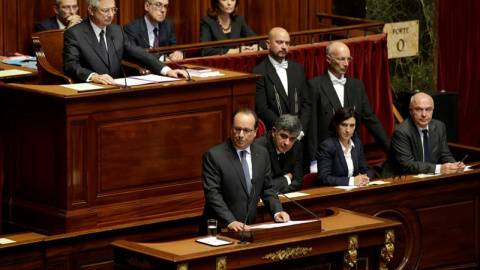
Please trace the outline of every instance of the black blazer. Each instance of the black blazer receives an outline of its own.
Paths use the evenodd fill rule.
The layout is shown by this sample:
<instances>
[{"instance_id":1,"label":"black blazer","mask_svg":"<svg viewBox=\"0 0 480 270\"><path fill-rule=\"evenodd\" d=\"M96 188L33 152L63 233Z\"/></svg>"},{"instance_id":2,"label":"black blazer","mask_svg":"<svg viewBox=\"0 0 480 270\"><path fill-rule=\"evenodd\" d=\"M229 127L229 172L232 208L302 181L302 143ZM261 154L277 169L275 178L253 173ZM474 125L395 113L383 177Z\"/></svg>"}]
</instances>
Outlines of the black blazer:
<instances>
[{"instance_id":1,"label":"black blazer","mask_svg":"<svg viewBox=\"0 0 480 270\"><path fill-rule=\"evenodd\" d=\"M278 75L274 67L267 56L264 60L256 67L251 72L263 75L256 83L255 106L255 110L259 118L263 121L266 126L267 130L271 130L278 117L282 114L289 114L298 116L301 121L303 131L306 132L311 109L311 97L308 93L304 68L295 62L288 60L287 76L288 82L288 97ZM276 88L280 102L278 105L275 90ZM281 114L278 108L280 104Z\"/></svg>"},{"instance_id":2,"label":"black blazer","mask_svg":"<svg viewBox=\"0 0 480 270\"><path fill-rule=\"evenodd\" d=\"M35 25L35 32L49 30L59 29L59 25L57 21L56 14L55 16L45 19L39 22Z\"/></svg>"},{"instance_id":3,"label":"black blazer","mask_svg":"<svg viewBox=\"0 0 480 270\"><path fill-rule=\"evenodd\" d=\"M132 21L124 26L124 30L130 39L134 44L143 48L150 48L150 45L145 42L142 38L143 37L148 43L149 39L145 19L145 15ZM179 44L175 35L173 23L170 19L165 19L164 21L158 24L159 34L159 47L170 46L178 45Z\"/></svg>"},{"instance_id":4,"label":"black blazer","mask_svg":"<svg viewBox=\"0 0 480 270\"><path fill-rule=\"evenodd\" d=\"M290 192L301 190L303 176L301 143L297 140L289 151L284 154L284 164L281 166L276 149L273 143L272 133L268 132L253 142L256 144L265 147L268 151L272 168L271 174L273 187L278 190L285 193ZM284 175L288 173L292 174L291 184L289 185Z\"/></svg>"},{"instance_id":5,"label":"black blazer","mask_svg":"<svg viewBox=\"0 0 480 270\"><path fill-rule=\"evenodd\" d=\"M349 181L347 164L340 142L337 137L329 137L321 143L317 152L317 165L318 169L317 178L317 185L348 186ZM351 154L354 167L353 176L357 176L359 174L367 174L369 178L372 178L372 174L363 152L363 145L359 138L353 137L352 139L355 146L352 149Z\"/></svg>"},{"instance_id":6,"label":"black blazer","mask_svg":"<svg viewBox=\"0 0 480 270\"><path fill-rule=\"evenodd\" d=\"M322 141L329 137L328 125L333 117L335 109L336 110L342 107L327 71L323 74L313 78L307 82L310 92L313 96L311 118L308 136L308 156L312 162L315 158L315 153L317 152L318 146ZM358 115L358 121L357 125L365 125L367 129L377 142L381 144L385 152L388 152L390 140L377 116L373 112L370 106L363 82L355 78L347 77L345 87L344 106L354 107Z\"/></svg>"},{"instance_id":7,"label":"black blazer","mask_svg":"<svg viewBox=\"0 0 480 270\"><path fill-rule=\"evenodd\" d=\"M206 232L206 219L217 219L219 223L219 229L227 227L232 221L238 221L243 223L246 217L248 205L251 200L250 196L247 191L245 179L241 163L238 155L230 139L211 148L203 154L202 177L205 199L205 205L200 226L200 232ZM278 198L277 194L272 187L270 176L271 174L271 167L268 153L264 147L253 144L251 145L252 161L252 178L255 190L255 194L250 212L247 220L247 224L251 224L255 222L259 198L261 198L267 210L271 213L272 217L276 213L282 211L282 207Z\"/></svg>"},{"instance_id":8,"label":"black blazer","mask_svg":"<svg viewBox=\"0 0 480 270\"><path fill-rule=\"evenodd\" d=\"M120 26L115 24L111 24L106 27L106 39L108 50L108 59L105 58L101 51L100 45L91 25L89 20L85 20L80 23L66 30L64 34L63 65L65 74L77 82L85 82L90 74L94 72L101 74L108 74L114 78L122 77L120 62L117 57L115 51L116 47L120 59L130 61L150 70L154 73L160 74L161 69L166 66L154 56L150 54L143 49L133 44L125 34ZM115 44L110 38L114 36Z\"/></svg>"},{"instance_id":9,"label":"black blazer","mask_svg":"<svg viewBox=\"0 0 480 270\"><path fill-rule=\"evenodd\" d=\"M431 153L432 163L427 163L423 162L423 148L418 130L412 118L408 118L397 126L392 136L391 145L387 160L384 164L383 169L383 177L391 177L395 175L406 174L434 173L436 164L441 164L449 162L456 162L450 151L447 143L446 128L442 122L435 119L432 119L428 126L429 130L429 138Z\"/></svg>"},{"instance_id":10,"label":"black blazer","mask_svg":"<svg viewBox=\"0 0 480 270\"><path fill-rule=\"evenodd\" d=\"M216 17L212 17L208 15L201 20L200 25L200 42L207 42L223 40L232 39L242 38L247 37L256 36L252 29L248 26L243 17L239 14L236 16L231 18L231 27L230 38L223 32L221 27L218 23ZM226 46L219 48L206 48L202 51L205 56L226 54L228 50L235 47L235 44L230 46Z\"/></svg>"}]
</instances>

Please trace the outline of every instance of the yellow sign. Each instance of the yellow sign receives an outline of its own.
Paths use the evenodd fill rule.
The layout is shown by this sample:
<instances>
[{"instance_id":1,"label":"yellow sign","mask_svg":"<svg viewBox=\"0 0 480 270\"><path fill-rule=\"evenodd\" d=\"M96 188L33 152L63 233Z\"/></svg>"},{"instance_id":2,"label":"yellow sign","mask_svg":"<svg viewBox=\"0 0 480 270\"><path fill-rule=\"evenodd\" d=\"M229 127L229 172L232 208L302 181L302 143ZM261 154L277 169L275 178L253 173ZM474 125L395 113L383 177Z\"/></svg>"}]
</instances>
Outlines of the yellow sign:
<instances>
[{"instance_id":1,"label":"yellow sign","mask_svg":"<svg viewBox=\"0 0 480 270\"><path fill-rule=\"evenodd\" d=\"M388 59L396 58L414 56L418 56L419 32L419 22L417 19L416 21L412 21L393 23L389 23L385 24L383 32L388 34L387 42L388 50Z\"/></svg>"}]
</instances>

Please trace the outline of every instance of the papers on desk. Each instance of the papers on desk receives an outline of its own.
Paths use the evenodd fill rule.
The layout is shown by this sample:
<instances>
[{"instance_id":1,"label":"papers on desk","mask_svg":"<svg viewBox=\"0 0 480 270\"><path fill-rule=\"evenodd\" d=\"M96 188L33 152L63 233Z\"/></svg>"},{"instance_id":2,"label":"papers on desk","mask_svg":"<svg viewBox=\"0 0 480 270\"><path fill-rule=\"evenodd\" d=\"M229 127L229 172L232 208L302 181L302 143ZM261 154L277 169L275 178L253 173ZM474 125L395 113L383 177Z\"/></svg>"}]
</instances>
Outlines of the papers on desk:
<instances>
[{"instance_id":1,"label":"papers on desk","mask_svg":"<svg viewBox=\"0 0 480 270\"><path fill-rule=\"evenodd\" d=\"M216 237L218 238L212 237L207 237L205 238L197 239L196 242L212 246L220 246L233 244L233 242L231 241L226 240Z\"/></svg>"},{"instance_id":2,"label":"papers on desk","mask_svg":"<svg viewBox=\"0 0 480 270\"><path fill-rule=\"evenodd\" d=\"M129 86L133 86L149 84L165 82L176 81L181 80L178 78L173 78L165 76L162 76L151 74L147 75L127 77L127 85ZM119 78L114 80L116 84L121 85L125 85L125 79L123 78Z\"/></svg>"},{"instance_id":3,"label":"papers on desk","mask_svg":"<svg viewBox=\"0 0 480 270\"><path fill-rule=\"evenodd\" d=\"M104 89L105 87L92 84L88 83L79 83L77 84L66 84L60 85L60 86L76 90L79 92L90 91Z\"/></svg>"},{"instance_id":4,"label":"papers on desk","mask_svg":"<svg viewBox=\"0 0 480 270\"><path fill-rule=\"evenodd\" d=\"M311 195L306 193L300 192L292 192L284 194L286 195L290 198L294 198L299 197ZM280 194L278 195L281 196L286 197Z\"/></svg>"},{"instance_id":5,"label":"papers on desk","mask_svg":"<svg viewBox=\"0 0 480 270\"><path fill-rule=\"evenodd\" d=\"M430 174L419 174L412 177L419 178L424 178L433 177L437 175L433 173L428 173Z\"/></svg>"},{"instance_id":6,"label":"papers on desk","mask_svg":"<svg viewBox=\"0 0 480 270\"><path fill-rule=\"evenodd\" d=\"M366 186L378 185L389 184L391 183L386 181L380 180L375 180L377 181L372 181L367 185ZM347 190L355 189L357 188L364 187L362 186L335 186L335 188Z\"/></svg>"},{"instance_id":7,"label":"papers on desk","mask_svg":"<svg viewBox=\"0 0 480 270\"><path fill-rule=\"evenodd\" d=\"M13 65L20 66L22 67L35 69L37 68L36 63L37 65L36 57L28 57L30 58L22 59L8 60L4 60L3 63Z\"/></svg>"},{"instance_id":8,"label":"papers on desk","mask_svg":"<svg viewBox=\"0 0 480 270\"><path fill-rule=\"evenodd\" d=\"M290 226L300 224L314 222L318 221L316 220L306 220L294 221L290 220L290 221L283 223L277 223L265 224L254 226L250 226L250 229L268 229L282 227Z\"/></svg>"},{"instance_id":9,"label":"papers on desk","mask_svg":"<svg viewBox=\"0 0 480 270\"><path fill-rule=\"evenodd\" d=\"M1 245L8 244L16 242L16 241L6 238L0 238L0 243Z\"/></svg>"},{"instance_id":10,"label":"papers on desk","mask_svg":"<svg viewBox=\"0 0 480 270\"><path fill-rule=\"evenodd\" d=\"M32 72L16 69L9 69L5 70L1 70L0 73L0 78L5 77L15 76L18 75L31 74Z\"/></svg>"}]
</instances>

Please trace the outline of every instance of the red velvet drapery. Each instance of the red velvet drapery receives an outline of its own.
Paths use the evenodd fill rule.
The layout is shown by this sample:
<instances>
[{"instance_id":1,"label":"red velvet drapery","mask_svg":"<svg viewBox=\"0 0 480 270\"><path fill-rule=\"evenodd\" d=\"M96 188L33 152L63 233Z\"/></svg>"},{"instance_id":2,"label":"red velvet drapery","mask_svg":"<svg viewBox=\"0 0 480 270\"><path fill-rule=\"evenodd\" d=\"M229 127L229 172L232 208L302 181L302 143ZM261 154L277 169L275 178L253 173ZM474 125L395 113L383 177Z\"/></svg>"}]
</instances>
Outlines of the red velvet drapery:
<instances>
[{"instance_id":1,"label":"red velvet drapery","mask_svg":"<svg viewBox=\"0 0 480 270\"><path fill-rule=\"evenodd\" d=\"M347 40L343 40L349 47L354 60L350 66L347 75L348 76L357 78L365 82L366 92L369 98L371 107L382 123L388 135L392 134L395 124L393 117L392 100L389 71L388 60L387 38L385 34L379 34L366 37L354 38ZM243 72L249 72L263 60L268 53L265 51L260 53L249 53L233 55L228 55L188 59L178 62L182 64L193 64L209 66ZM316 44L291 47L288 58L304 66L307 79L310 79L326 71L327 65L325 58L325 49L328 42L325 42ZM361 139L364 144L373 143L374 139L364 130Z\"/></svg>"},{"instance_id":2,"label":"red velvet drapery","mask_svg":"<svg viewBox=\"0 0 480 270\"><path fill-rule=\"evenodd\" d=\"M473 146L480 147L480 130L479 126L476 122L480 113L480 107L478 103L480 100L480 92L477 88L480 84L480 52L477 47L480 43L480 16L477 15L480 11L480 1L476 0L466 0L458 1L438 0L439 19L438 26L439 31L438 48L438 89L442 90L458 92L459 100L459 143Z\"/></svg>"}]
</instances>

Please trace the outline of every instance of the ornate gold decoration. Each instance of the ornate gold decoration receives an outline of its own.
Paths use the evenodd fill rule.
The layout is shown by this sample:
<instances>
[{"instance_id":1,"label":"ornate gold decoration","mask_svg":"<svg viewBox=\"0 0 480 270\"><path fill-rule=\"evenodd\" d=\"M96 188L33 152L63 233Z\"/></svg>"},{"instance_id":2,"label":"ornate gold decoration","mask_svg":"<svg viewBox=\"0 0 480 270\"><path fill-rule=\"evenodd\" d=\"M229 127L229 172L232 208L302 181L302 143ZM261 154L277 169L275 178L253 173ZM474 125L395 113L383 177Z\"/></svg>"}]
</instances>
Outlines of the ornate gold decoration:
<instances>
[{"instance_id":1,"label":"ornate gold decoration","mask_svg":"<svg viewBox=\"0 0 480 270\"><path fill-rule=\"evenodd\" d=\"M216 270L227 270L227 257L225 256L221 257L217 257L216 260Z\"/></svg>"},{"instance_id":2,"label":"ornate gold decoration","mask_svg":"<svg viewBox=\"0 0 480 270\"><path fill-rule=\"evenodd\" d=\"M349 250L344 253L343 265L343 269L349 269L353 268L356 264L357 260L357 256L358 240L358 236L356 235L352 235L348 237L348 249Z\"/></svg>"},{"instance_id":3,"label":"ornate gold decoration","mask_svg":"<svg viewBox=\"0 0 480 270\"><path fill-rule=\"evenodd\" d=\"M149 262L145 260L141 260L137 258L133 257L130 258L126 260L130 265L140 269L154 269L154 265L153 265Z\"/></svg>"},{"instance_id":4,"label":"ornate gold decoration","mask_svg":"<svg viewBox=\"0 0 480 270\"><path fill-rule=\"evenodd\" d=\"M280 261L301 256L303 256L311 252L312 252L312 247L296 247L294 248L287 248L283 250L279 250L274 253L270 253L261 258L263 259L270 260L274 261L279 260L281 260Z\"/></svg>"},{"instance_id":5,"label":"ornate gold decoration","mask_svg":"<svg viewBox=\"0 0 480 270\"><path fill-rule=\"evenodd\" d=\"M390 229L385 231L385 246L382 247L380 253L379 269L382 270L388 270L387 265L388 261L389 263L393 257L394 250L395 234L394 229Z\"/></svg>"},{"instance_id":6,"label":"ornate gold decoration","mask_svg":"<svg viewBox=\"0 0 480 270\"><path fill-rule=\"evenodd\" d=\"M184 263L182 264L178 264L177 266L177 270L188 270L188 263Z\"/></svg>"}]
</instances>

